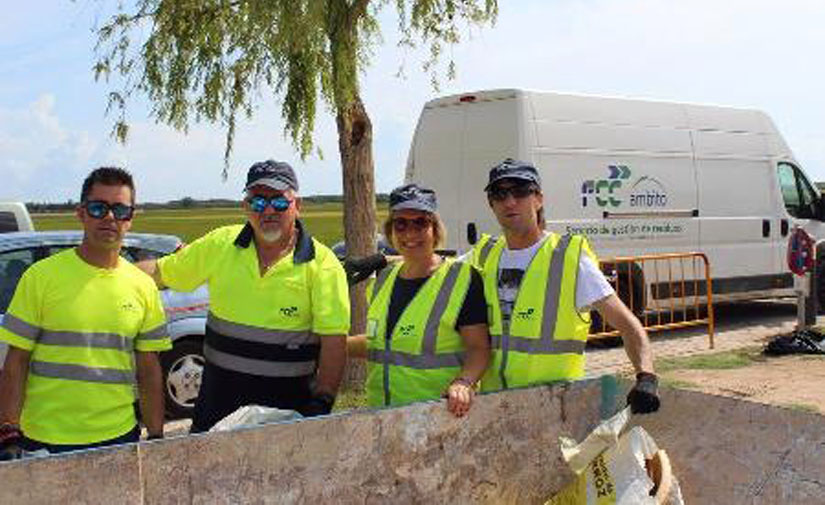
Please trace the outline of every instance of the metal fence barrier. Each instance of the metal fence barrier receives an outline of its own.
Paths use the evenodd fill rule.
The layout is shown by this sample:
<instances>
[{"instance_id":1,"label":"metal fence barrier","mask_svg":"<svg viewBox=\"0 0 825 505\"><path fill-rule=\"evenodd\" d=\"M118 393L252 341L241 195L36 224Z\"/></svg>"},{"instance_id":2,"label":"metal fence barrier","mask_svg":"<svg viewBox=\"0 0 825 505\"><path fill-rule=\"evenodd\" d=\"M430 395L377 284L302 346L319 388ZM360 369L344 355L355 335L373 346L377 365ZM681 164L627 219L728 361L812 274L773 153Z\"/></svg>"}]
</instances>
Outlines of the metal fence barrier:
<instances>
[{"instance_id":1,"label":"metal fence barrier","mask_svg":"<svg viewBox=\"0 0 825 505\"><path fill-rule=\"evenodd\" d=\"M708 327L709 347L714 349L714 319L710 265L705 253L691 252L618 257L600 260L600 267L618 295L637 317L648 332L704 325ZM619 332L613 329L595 311L589 339L596 339L619 336Z\"/></svg>"}]
</instances>

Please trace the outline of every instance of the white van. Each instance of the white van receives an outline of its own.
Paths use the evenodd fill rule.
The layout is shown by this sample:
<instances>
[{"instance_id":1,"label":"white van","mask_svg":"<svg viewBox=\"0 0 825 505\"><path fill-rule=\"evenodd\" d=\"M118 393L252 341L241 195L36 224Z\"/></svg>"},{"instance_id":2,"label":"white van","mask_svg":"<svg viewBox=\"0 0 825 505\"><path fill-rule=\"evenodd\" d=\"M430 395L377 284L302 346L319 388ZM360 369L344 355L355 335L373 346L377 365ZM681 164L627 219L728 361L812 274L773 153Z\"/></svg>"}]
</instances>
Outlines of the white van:
<instances>
[{"instance_id":1,"label":"white van","mask_svg":"<svg viewBox=\"0 0 825 505\"><path fill-rule=\"evenodd\" d=\"M715 300L736 300L793 295L793 280L786 263L788 234L797 224L819 239L825 237L825 204L767 115L757 110L691 104L505 89L475 92L435 99L424 105L412 143L404 179L435 188L448 232L447 249L466 251L476 233L501 233L483 192L489 168L507 156L532 162L541 173L548 229L561 233L586 234L600 257L695 251L705 252L710 261Z\"/></svg>"}]
</instances>

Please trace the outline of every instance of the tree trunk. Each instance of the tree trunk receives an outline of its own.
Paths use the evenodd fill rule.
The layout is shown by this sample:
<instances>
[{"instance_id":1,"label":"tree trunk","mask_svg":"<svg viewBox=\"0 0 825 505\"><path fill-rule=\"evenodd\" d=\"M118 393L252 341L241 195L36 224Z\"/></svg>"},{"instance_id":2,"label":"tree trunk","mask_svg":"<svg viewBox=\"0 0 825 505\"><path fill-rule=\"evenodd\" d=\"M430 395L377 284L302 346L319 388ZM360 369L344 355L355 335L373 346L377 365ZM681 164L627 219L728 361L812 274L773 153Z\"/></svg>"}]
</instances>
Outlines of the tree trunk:
<instances>
[{"instance_id":1,"label":"tree trunk","mask_svg":"<svg viewBox=\"0 0 825 505\"><path fill-rule=\"evenodd\" d=\"M336 117L342 168L344 211L343 217L347 257L353 258L366 256L375 252L376 215L374 185L374 172L372 152L372 128L370 120L359 95L356 94L350 106L345 110L339 110ZM366 327L366 318L367 304L365 294L366 282L350 287L350 297L352 310L351 321L351 334L364 334ZM351 361L345 382L349 387L362 388L365 375L365 363L361 360Z\"/></svg>"}]
</instances>

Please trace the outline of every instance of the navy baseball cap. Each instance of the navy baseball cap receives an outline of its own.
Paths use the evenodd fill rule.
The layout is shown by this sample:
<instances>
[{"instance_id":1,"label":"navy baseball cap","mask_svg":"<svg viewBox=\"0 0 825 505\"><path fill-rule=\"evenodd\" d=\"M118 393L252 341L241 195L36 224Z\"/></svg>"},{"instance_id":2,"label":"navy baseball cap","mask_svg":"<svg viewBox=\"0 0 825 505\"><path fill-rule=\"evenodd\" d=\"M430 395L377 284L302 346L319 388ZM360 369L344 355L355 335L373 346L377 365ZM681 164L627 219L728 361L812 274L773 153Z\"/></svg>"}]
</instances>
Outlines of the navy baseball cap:
<instances>
[{"instance_id":1,"label":"navy baseball cap","mask_svg":"<svg viewBox=\"0 0 825 505\"><path fill-rule=\"evenodd\" d=\"M394 211L406 209L419 210L431 213L435 213L437 209L437 205L435 193L433 190L421 187L414 183L411 183L394 189L390 194L390 211Z\"/></svg>"},{"instance_id":2,"label":"navy baseball cap","mask_svg":"<svg viewBox=\"0 0 825 505\"><path fill-rule=\"evenodd\" d=\"M540 187L541 183L539 175L536 169L532 164L522 161L507 158L490 169L488 183L483 190L488 192L494 184L502 180L509 179L515 179L527 182L534 183Z\"/></svg>"},{"instance_id":3,"label":"navy baseball cap","mask_svg":"<svg viewBox=\"0 0 825 505\"><path fill-rule=\"evenodd\" d=\"M276 190L282 191L290 189L298 192L298 182L294 171L288 163L271 160L266 160L252 165L248 171L246 184L244 188L245 191L251 187L257 185L264 185Z\"/></svg>"}]
</instances>

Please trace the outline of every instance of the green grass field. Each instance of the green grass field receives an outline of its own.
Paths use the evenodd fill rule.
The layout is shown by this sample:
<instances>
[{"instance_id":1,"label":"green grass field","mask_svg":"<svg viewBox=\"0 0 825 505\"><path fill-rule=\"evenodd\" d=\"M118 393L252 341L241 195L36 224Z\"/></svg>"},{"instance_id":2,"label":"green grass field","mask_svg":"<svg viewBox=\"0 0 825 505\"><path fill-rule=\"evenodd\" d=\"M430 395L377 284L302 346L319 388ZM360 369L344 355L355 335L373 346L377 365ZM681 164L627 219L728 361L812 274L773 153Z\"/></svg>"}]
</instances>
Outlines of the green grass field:
<instances>
[{"instance_id":1,"label":"green grass field","mask_svg":"<svg viewBox=\"0 0 825 505\"><path fill-rule=\"evenodd\" d=\"M245 218L242 208L200 208L173 210L141 210L135 216L132 228L135 232L161 233L175 235L187 242L191 242L212 229L226 225L243 223ZM342 206L336 203L310 204L305 203L301 213L301 218L312 235L324 244L330 246L343 239ZM73 213L57 213L53 214L33 214L35 230L56 230L79 229L80 225ZM379 223L386 217L386 211L379 211Z\"/></svg>"}]
</instances>

